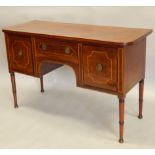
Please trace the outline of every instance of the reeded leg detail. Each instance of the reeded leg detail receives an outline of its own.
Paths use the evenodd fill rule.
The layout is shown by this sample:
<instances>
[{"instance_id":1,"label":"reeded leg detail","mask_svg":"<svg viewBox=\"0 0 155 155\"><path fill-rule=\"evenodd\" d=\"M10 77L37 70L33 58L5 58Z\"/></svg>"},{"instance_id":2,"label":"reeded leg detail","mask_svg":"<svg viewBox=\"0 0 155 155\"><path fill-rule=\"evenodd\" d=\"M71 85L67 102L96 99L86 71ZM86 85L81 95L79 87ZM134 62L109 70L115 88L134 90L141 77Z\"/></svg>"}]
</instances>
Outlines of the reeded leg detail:
<instances>
[{"instance_id":1,"label":"reeded leg detail","mask_svg":"<svg viewBox=\"0 0 155 155\"><path fill-rule=\"evenodd\" d=\"M139 83L139 113L138 118L141 119L143 118L142 112L143 108L143 98L144 84L144 80L141 80Z\"/></svg>"},{"instance_id":2,"label":"reeded leg detail","mask_svg":"<svg viewBox=\"0 0 155 155\"><path fill-rule=\"evenodd\" d=\"M119 97L119 127L120 137L119 142L122 143L124 142L123 136L124 128L124 97Z\"/></svg>"},{"instance_id":3,"label":"reeded leg detail","mask_svg":"<svg viewBox=\"0 0 155 155\"><path fill-rule=\"evenodd\" d=\"M44 92L44 88L43 81L43 76L40 77L41 90L42 94Z\"/></svg>"},{"instance_id":4,"label":"reeded leg detail","mask_svg":"<svg viewBox=\"0 0 155 155\"><path fill-rule=\"evenodd\" d=\"M11 81L12 85L12 89L14 100L14 108L18 108L17 100L16 89L16 84L15 77L15 73L13 72L14 73L10 73Z\"/></svg>"}]
</instances>

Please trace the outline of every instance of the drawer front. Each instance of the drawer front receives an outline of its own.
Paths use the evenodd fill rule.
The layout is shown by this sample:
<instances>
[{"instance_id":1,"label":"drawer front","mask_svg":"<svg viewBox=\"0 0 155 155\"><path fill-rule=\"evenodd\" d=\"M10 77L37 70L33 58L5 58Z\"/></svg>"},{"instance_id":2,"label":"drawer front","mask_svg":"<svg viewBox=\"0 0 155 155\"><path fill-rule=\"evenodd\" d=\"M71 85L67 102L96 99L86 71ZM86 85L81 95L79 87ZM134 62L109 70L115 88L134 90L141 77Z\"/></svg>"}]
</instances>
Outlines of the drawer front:
<instances>
[{"instance_id":1,"label":"drawer front","mask_svg":"<svg viewBox=\"0 0 155 155\"><path fill-rule=\"evenodd\" d=\"M84 46L83 49L83 68L84 84L90 86L99 88L104 89L115 91L117 90L117 50L114 48L109 48L90 46Z\"/></svg>"},{"instance_id":2,"label":"drawer front","mask_svg":"<svg viewBox=\"0 0 155 155\"><path fill-rule=\"evenodd\" d=\"M52 39L42 38L35 38L35 42L36 50L37 54L47 56L50 58L51 57L54 61L54 59L59 60L64 60L68 62L78 63L78 44L76 43L74 43L62 41Z\"/></svg>"},{"instance_id":3,"label":"drawer front","mask_svg":"<svg viewBox=\"0 0 155 155\"><path fill-rule=\"evenodd\" d=\"M29 74L33 74L32 56L31 46L31 42L30 38L22 36L10 35L9 36L9 42L8 49L9 63L10 69L20 72L28 73Z\"/></svg>"}]
</instances>

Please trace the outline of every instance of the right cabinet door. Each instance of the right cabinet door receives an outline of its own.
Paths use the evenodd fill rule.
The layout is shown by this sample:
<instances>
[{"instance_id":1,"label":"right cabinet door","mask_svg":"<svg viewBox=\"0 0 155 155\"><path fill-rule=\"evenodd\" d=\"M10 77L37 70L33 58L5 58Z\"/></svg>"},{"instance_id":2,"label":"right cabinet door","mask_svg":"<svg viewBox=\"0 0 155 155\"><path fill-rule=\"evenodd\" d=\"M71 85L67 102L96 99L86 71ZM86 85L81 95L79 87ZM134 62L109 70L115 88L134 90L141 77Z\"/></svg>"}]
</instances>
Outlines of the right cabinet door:
<instances>
[{"instance_id":1,"label":"right cabinet door","mask_svg":"<svg viewBox=\"0 0 155 155\"><path fill-rule=\"evenodd\" d=\"M85 45L87 46L83 46L83 73L84 85L98 88L107 90L116 91L117 89L117 49L113 48L109 48L94 46L89 46Z\"/></svg>"}]
</instances>

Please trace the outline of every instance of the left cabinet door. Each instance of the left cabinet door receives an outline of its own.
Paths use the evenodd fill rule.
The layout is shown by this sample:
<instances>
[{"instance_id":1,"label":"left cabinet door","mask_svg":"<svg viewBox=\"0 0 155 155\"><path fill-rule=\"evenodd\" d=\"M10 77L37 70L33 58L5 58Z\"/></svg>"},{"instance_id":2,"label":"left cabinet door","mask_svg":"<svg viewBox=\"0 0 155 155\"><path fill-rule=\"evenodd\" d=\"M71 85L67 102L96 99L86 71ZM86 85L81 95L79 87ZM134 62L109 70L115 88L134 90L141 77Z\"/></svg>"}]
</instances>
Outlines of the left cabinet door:
<instances>
[{"instance_id":1,"label":"left cabinet door","mask_svg":"<svg viewBox=\"0 0 155 155\"><path fill-rule=\"evenodd\" d=\"M14 35L10 34L8 35L7 36L7 47L9 68L12 71L16 71L18 72L32 75L33 73L33 67L32 52L31 41L30 37L19 35Z\"/></svg>"}]
</instances>

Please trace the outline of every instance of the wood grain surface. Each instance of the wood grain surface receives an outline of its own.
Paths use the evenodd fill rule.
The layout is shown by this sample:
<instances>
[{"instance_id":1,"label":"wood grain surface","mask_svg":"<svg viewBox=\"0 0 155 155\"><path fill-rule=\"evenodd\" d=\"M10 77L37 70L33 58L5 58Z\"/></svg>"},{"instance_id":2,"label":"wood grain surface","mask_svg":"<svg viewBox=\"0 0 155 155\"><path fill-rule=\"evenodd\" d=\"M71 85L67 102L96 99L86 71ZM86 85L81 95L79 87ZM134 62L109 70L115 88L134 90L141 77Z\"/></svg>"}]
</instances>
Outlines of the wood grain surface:
<instances>
[{"instance_id":1,"label":"wood grain surface","mask_svg":"<svg viewBox=\"0 0 155 155\"><path fill-rule=\"evenodd\" d=\"M72 38L87 40L92 40L115 43L118 44L122 45L127 44L131 44L137 40L143 38L152 32L152 30L150 29L129 28L121 27L103 26L89 25L81 24L61 23L57 22L39 21L35 20L26 23L13 26L9 27L3 29L4 32L9 31L21 32L35 34L40 34L56 36Z\"/></svg>"}]
</instances>

